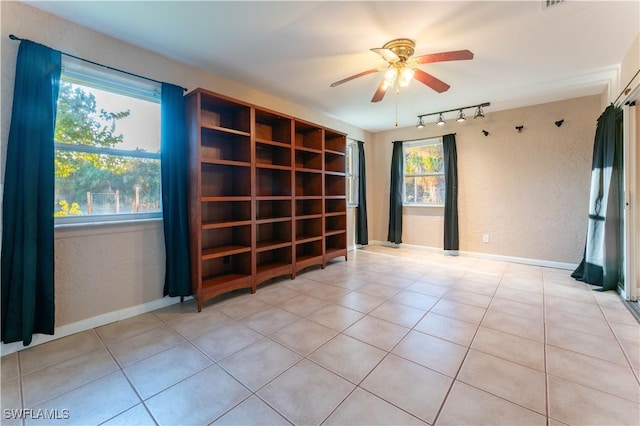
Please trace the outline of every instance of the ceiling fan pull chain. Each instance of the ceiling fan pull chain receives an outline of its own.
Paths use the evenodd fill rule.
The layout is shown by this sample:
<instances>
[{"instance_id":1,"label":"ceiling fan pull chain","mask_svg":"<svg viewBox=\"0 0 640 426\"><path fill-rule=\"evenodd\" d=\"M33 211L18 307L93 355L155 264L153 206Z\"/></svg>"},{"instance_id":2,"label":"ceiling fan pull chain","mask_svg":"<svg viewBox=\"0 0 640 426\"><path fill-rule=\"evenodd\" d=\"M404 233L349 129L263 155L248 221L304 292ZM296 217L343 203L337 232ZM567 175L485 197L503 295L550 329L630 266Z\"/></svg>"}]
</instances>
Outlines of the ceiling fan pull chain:
<instances>
[{"instance_id":1,"label":"ceiling fan pull chain","mask_svg":"<svg viewBox=\"0 0 640 426\"><path fill-rule=\"evenodd\" d=\"M399 123L398 122L398 96L396 96L395 101L395 127L398 127ZM396 95L399 95L399 89L397 89Z\"/></svg>"}]
</instances>

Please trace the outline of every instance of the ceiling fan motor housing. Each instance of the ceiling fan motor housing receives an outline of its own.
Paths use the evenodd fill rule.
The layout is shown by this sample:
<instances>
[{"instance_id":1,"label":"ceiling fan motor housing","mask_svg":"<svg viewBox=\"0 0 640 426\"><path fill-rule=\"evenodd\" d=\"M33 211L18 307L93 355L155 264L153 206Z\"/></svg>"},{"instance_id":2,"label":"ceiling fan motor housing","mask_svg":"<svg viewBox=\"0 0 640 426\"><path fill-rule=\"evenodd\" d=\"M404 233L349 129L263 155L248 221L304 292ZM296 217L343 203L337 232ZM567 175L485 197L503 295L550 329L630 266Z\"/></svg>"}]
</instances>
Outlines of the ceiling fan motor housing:
<instances>
[{"instance_id":1,"label":"ceiling fan motor housing","mask_svg":"<svg viewBox=\"0 0 640 426\"><path fill-rule=\"evenodd\" d=\"M414 54L415 47L415 43L409 39L395 39L386 43L383 47L383 49L388 49L395 53L403 62L405 61Z\"/></svg>"}]
</instances>

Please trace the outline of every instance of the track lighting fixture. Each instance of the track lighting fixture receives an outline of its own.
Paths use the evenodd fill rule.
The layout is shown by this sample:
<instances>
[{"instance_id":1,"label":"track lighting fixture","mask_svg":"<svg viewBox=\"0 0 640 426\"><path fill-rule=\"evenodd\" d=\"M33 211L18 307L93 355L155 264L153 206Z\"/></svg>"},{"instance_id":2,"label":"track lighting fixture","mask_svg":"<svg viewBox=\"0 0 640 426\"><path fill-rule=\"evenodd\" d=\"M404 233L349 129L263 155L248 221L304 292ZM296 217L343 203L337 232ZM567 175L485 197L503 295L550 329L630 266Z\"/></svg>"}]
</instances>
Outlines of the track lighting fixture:
<instances>
[{"instance_id":1,"label":"track lighting fixture","mask_svg":"<svg viewBox=\"0 0 640 426\"><path fill-rule=\"evenodd\" d=\"M483 107L487 107L490 106L490 102L486 102L481 104L468 106L460 108L418 115L418 122L416 126L417 128L421 128L425 127L425 123L423 118L428 116L437 115L438 117L436 124L439 125L444 125L446 122L444 114L449 112L458 111L456 121L461 122L466 121L466 116L464 112L465 109L477 108L473 118L484 118L484 114Z\"/></svg>"}]
</instances>

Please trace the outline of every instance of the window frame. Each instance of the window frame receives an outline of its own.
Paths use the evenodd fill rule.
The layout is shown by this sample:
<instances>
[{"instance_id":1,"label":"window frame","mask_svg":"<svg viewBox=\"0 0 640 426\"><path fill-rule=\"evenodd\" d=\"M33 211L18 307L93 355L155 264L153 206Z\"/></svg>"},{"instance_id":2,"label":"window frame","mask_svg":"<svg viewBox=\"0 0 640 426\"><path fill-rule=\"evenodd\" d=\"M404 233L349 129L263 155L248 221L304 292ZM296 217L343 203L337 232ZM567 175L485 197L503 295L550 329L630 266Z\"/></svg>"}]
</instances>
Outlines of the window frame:
<instances>
[{"instance_id":1,"label":"window frame","mask_svg":"<svg viewBox=\"0 0 640 426\"><path fill-rule=\"evenodd\" d=\"M160 104L161 85L155 82L73 58L63 56L62 69L60 80L75 84L141 100ZM98 225L140 222L152 220L162 220L163 216L162 205L162 189L160 185L159 204L159 210L154 212L128 213L69 216L54 216L54 227L59 228L76 225ZM158 160L161 168L160 140L158 143L158 152L100 147L88 145L65 143L54 140L54 153L60 151L105 155L132 158L142 158Z\"/></svg>"},{"instance_id":2,"label":"window frame","mask_svg":"<svg viewBox=\"0 0 640 426\"><path fill-rule=\"evenodd\" d=\"M445 177L444 164L442 166L442 171L437 173L430 173L414 174L408 175L406 172L405 157L406 159L406 149L411 148L435 145L443 145L443 139L440 135L439 137L427 138L403 143L402 150L402 203L404 207L430 207L443 208L444 206L444 200L446 196L446 184L445 187L445 192L442 197L443 203L407 202L406 185L406 178L408 177L419 178L417 177L440 176Z\"/></svg>"},{"instance_id":3,"label":"window frame","mask_svg":"<svg viewBox=\"0 0 640 426\"><path fill-rule=\"evenodd\" d=\"M345 156L345 169L347 189L346 195L347 207L356 208L359 206L359 178L360 180L359 171L359 146L356 140L348 138ZM353 187L353 193L351 190Z\"/></svg>"}]
</instances>

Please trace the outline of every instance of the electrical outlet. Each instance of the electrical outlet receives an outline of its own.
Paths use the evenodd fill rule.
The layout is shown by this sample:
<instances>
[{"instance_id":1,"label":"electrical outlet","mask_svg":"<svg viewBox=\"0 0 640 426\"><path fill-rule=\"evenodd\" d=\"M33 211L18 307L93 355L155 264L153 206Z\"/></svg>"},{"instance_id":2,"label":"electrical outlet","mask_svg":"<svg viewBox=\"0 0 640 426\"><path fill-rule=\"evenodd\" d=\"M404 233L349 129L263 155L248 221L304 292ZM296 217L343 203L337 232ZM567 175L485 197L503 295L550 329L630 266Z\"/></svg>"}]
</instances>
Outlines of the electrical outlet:
<instances>
[{"instance_id":1,"label":"electrical outlet","mask_svg":"<svg viewBox=\"0 0 640 426\"><path fill-rule=\"evenodd\" d=\"M490 234L483 234L482 239L483 243L488 244L490 240L489 235Z\"/></svg>"}]
</instances>

